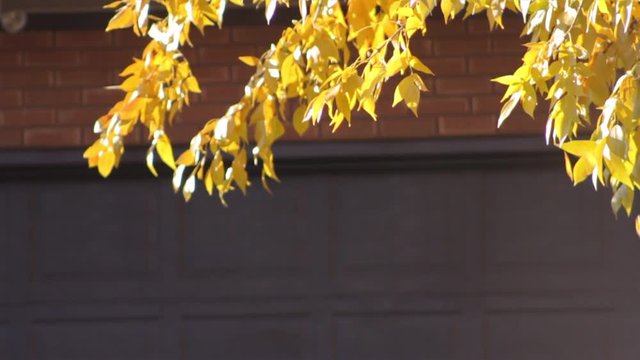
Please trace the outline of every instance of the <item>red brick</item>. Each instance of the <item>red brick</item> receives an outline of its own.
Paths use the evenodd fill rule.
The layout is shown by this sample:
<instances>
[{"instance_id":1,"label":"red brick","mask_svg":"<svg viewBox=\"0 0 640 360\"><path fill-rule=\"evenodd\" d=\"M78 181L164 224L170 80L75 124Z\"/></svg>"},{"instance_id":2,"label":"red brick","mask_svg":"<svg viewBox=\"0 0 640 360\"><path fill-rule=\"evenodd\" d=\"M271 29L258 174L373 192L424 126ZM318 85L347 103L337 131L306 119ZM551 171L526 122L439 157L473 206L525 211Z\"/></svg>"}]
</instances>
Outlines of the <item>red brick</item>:
<instances>
[{"instance_id":1,"label":"red brick","mask_svg":"<svg viewBox=\"0 0 640 360\"><path fill-rule=\"evenodd\" d=\"M71 90L61 89L53 89L49 90L26 90L24 93L24 104L27 106L68 106L79 105L81 101L80 91L75 89Z\"/></svg>"},{"instance_id":2,"label":"red brick","mask_svg":"<svg viewBox=\"0 0 640 360\"><path fill-rule=\"evenodd\" d=\"M427 31L426 36L431 37L455 37L463 35L465 32L465 28L464 23L459 17L445 24L442 17L440 12L438 17L429 18L427 22ZM420 34L415 35L420 37Z\"/></svg>"},{"instance_id":3,"label":"red brick","mask_svg":"<svg viewBox=\"0 0 640 360\"><path fill-rule=\"evenodd\" d=\"M186 46L181 49L184 58L188 61L188 63L192 66L199 63L198 54L198 49Z\"/></svg>"},{"instance_id":4,"label":"red brick","mask_svg":"<svg viewBox=\"0 0 640 360\"><path fill-rule=\"evenodd\" d=\"M508 13L504 13L502 20L505 29L501 29L497 24L493 32L500 34L519 34L524 27L524 23L522 17ZM488 21L485 14L479 14L467 19L466 22L468 33L472 35L477 34L486 34L491 32Z\"/></svg>"},{"instance_id":5,"label":"red brick","mask_svg":"<svg viewBox=\"0 0 640 360\"><path fill-rule=\"evenodd\" d=\"M206 85L201 86L202 92L201 97L201 101L205 102L222 103L230 105L230 104L238 101L242 97L243 93L242 86L234 84L216 85Z\"/></svg>"},{"instance_id":6,"label":"red brick","mask_svg":"<svg viewBox=\"0 0 640 360\"><path fill-rule=\"evenodd\" d=\"M32 126L45 125L52 125L54 122L54 111L49 109L21 109L19 110L6 110L2 111L2 116L4 120L4 126L13 127L22 127L24 128Z\"/></svg>"},{"instance_id":7,"label":"red brick","mask_svg":"<svg viewBox=\"0 0 640 360\"><path fill-rule=\"evenodd\" d=\"M59 48L76 48L99 47L109 46L111 43L111 33L100 30L87 30L79 31L59 31L54 33L55 41L55 46Z\"/></svg>"},{"instance_id":8,"label":"red brick","mask_svg":"<svg viewBox=\"0 0 640 360\"><path fill-rule=\"evenodd\" d=\"M461 57L440 57L436 58L429 58L424 60L424 62L434 73L436 77L447 75L464 75L466 72L466 63L465 58Z\"/></svg>"},{"instance_id":9,"label":"red brick","mask_svg":"<svg viewBox=\"0 0 640 360\"><path fill-rule=\"evenodd\" d=\"M203 126L209 119L216 118L223 116L229 106L223 105L199 104L185 107L176 119L176 124L194 124L198 126Z\"/></svg>"},{"instance_id":10,"label":"red brick","mask_svg":"<svg viewBox=\"0 0 640 360\"><path fill-rule=\"evenodd\" d=\"M51 86L53 82L53 76L52 72L45 70L21 70L14 69L10 70L6 70L0 73L0 87L10 88L45 87Z\"/></svg>"},{"instance_id":11,"label":"red brick","mask_svg":"<svg viewBox=\"0 0 640 360\"><path fill-rule=\"evenodd\" d=\"M284 28L279 26L250 26L235 26L231 29L232 33L232 41L236 43L246 43L266 45L277 41L282 34Z\"/></svg>"},{"instance_id":12,"label":"red brick","mask_svg":"<svg viewBox=\"0 0 640 360\"><path fill-rule=\"evenodd\" d=\"M98 134L93 133L93 127L83 127L81 130L82 133L81 138L81 143L83 147L84 147L88 146L92 144L98 139Z\"/></svg>"},{"instance_id":13,"label":"red brick","mask_svg":"<svg viewBox=\"0 0 640 360\"><path fill-rule=\"evenodd\" d=\"M90 66L94 68L99 67L106 67L112 69L122 69L132 63L134 57L139 57L142 52L142 48L138 49L111 49L89 50L81 52L80 57L80 65Z\"/></svg>"},{"instance_id":14,"label":"red brick","mask_svg":"<svg viewBox=\"0 0 640 360\"><path fill-rule=\"evenodd\" d=\"M459 55L482 54L488 54L490 51L490 42L488 37L483 37L479 36L477 37L466 37L462 38L460 37L434 40L434 53L439 56L452 56Z\"/></svg>"},{"instance_id":15,"label":"red brick","mask_svg":"<svg viewBox=\"0 0 640 360\"><path fill-rule=\"evenodd\" d=\"M512 56L483 56L479 57L474 57L469 59L469 73L476 75L480 74L501 75L505 75L509 73L513 73L521 63L521 61L518 57Z\"/></svg>"},{"instance_id":16,"label":"red brick","mask_svg":"<svg viewBox=\"0 0 640 360\"><path fill-rule=\"evenodd\" d=\"M14 107L18 107L22 105L22 93L18 90L0 90L0 107L1 109Z\"/></svg>"},{"instance_id":17,"label":"red brick","mask_svg":"<svg viewBox=\"0 0 640 360\"><path fill-rule=\"evenodd\" d=\"M167 128L166 131L170 139L174 145L180 145L189 144L192 138L197 134L200 129L200 125L192 124L186 124L182 125L178 125L172 126Z\"/></svg>"},{"instance_id":18,"label":"red brick","mask_svg":"<svg viewBox=\"0 0 640 360\"><path fill-rule=\"evenodd\" d=\"M121 48L124 47L128 47L134 49L142 49L149 43L149 38L145 37L139 37L135 35L132 31L128 31L116 31L112 33L112 38L113 44Z\"/></svg>"},{"instance_id":19,"label":"red brick","mask_svg":"<svg viewBox=\"0 0 640 360\"><path fill-rule=\"evenodd\" d=\"M495 35L491 37L491 49L492 53L503 54L512 54L520 60L526 51L525 43L527 43L527 39L519 37L515 35L501 36L497 36Z\"/></svg>"},{"instance_id":20,"label":"red brick","mask_svg":"<svg viewBox=\"0 0 640 360\"><path fill-rule=\"evenodd\" d=\"M52 32L46 31L30 31L13 34L7 33L0 33L0 48L4 50L9 48L18 49L46 48L53 46L53 36Z\"/></svg>"},{"instance_id":21,"label":"red brick","mask_svg":"<svg viewBox=\"0 0 640 360\"><path fill-rule=\"evenodd\" d=\"M103 69L94 70L86 69L81 70L62 70L56 72L56 85L64 87L69 86L97 86L103 87L109 84L110 76L110 72Z\"/></svg>"},{"instance_id":22,"label":"red brick","mask_svg":"<svg viewBox=\"0 0 640 360\"><path fill-rule=\"evenodd\" d=\"M497 119L493 116L479 115L473 115L469 116L441 116L438 120L438 128L441 135L449 136L486 135L495 134L496 132Z\"/></svg>"},{"instance_id":23,"label":"red brick","mask_svg":"<svg viewBox=\"0 0 640 360\"><path fill-rule=\"evenodd\" d=\"M18 51L14 51L8 50L10 51L4 51L0 52L0 66L3 67L16 67L20 65L22 57L22 53Z\"/></svg>"},{"instance_id":24,"label":"red brick","mask_svg":"<svg viewBox=\"0 0 640 360\"><path fill-rule=\"evenodd\" d=\"M469 110L469 102L467 98L461 97L439 97L427 96L422 98L422 100L419 106L419 114L454 114L467 113Z\"/></svg>"},{"instance_id":25,"label":"red brick","mask_svg":"<svg viewBox=\"0 0 640 360\"><path fill-rule=\"evenodd\" d=\"M2 129L0 132L0 148L11 148L20 147L22 144L22 129Z\"/></svg>"},{"instance_id":26,"label":"red brick","mask_svg":"<svg viewBox=\"0 0 640 360\"><path fill-rule=\"evenodd\" d=\"M231 39L231 32L233 27L229 27L217 28L210 27L205 30L204 35L201 35L199 31L194 31L192 37L192 41L195 47L199 47L203 45L209 45L214 44L216 45L229 43Z\"/></svg>"},{"instance_id":27,"label":"red brick","mask_svg":"<svg viewBox=\"0 0 640 360\"><path fill-rule=\"evenodd\" d=\"M322 119L319 125L320 129L320 137L324 140L346 140L369 139L374 139L378 136L377 122L371 119L352 118L351 125L350 127L345 121L334 133L330 125L330 118L326 117Z\"/></svg>"},{"instance_id":28,"label":"red brick","mask_svg":"<svg viewBox=\"0 0 640 360\"><path fill-rule=\"evenodd\" d=\"M230 45L228 46L217 46L201 47L197 49L198 53L198 59L200 64L207 64L211 63L224 64L242 64L238 58L241 56L258 56L259 54L255 46L245 45Z\"/></svg>"},{"instance_id":29,"label":"red brick","mask_svg":"<svg viewBox=\"0 0 640 360\"><path fill-rule=\"evenodd\" d=\"M497 95L483 95L479 96L474 96L472 99L472 109L474 113L485 113L498 114L502 106L501 101L500 103L501 96Z\"/></svg>"},{"instance_id":30,"label":"red brick","mask_svg":"<svg viewBox=\"0 0 640 360\"><path fill-rule=\"evenodd\" d=\"M117 90L112 90L101 88L96 88L92 89L84 89L82 92L82 103L86 105L104 105L111 106L113 105L124 97L125 93L121 91Z\"/></svg>"},{"instance_id":31,"label":"red brick","mask_svg":"<svg viewBox=\"0 0 640 360\"><path fill-rule=\"evenodd\" d=\"M393 119L381 118L379 126L381 138L389 139L402 138L425 138L432 137L437 134L436 125L436 119L432 117L427 117L421 116L418 118L395 118Z\"/></svg>"},{"instance_id":32,"label":"red brick","mask_svg":"<svg viewBox=\"0 0 640 360\"><path fill-rule=\"evenodd\" d=\"M433 52L432 47L432 41L429 39L423 38L417 34L411 41L410 46L411 53L415 56L420 57L424 57L432 55Z\"/></svg>"},{"instance_id":33,"label":"red brick","mask_svg":"<svg viewBox=\"0 0 640 360\"><path fill-rule=\"evenodd\" d=\"M84 107L80 108L75 108L59 110L57 113L57 123L68 125L84 125L92 127L94 123L98 118L107 113L108 109L107 107L97 107L93 108L89 107Z\"/></svg>"},{"instance_id":34,"label":"red brick","mask_svg":"<svg viewBox=\"0 0 640 360\"><path fill-rule=\"evenodd\" d=\"M25 53L24 62L26 66L48 66L46 67L56 66L69 67L78 65L79 58L79 54L77 51L69 50L43 50L39 51L30 51Z\"/></svg>"},{"instance_id":35,"label":"red brick","mask_svg":"<svg viewBox=\"0 0 640 360\"><path fill-rule=\"evenodd\" d=\"M545 110L541 108L535 113L535 117L533 119L523 111L520 107L516 107L510 116L506 119L498 130L498 134L511 135L538 134L542 137L544 137L547 118Z\"/></svg>"},{"instance_id":36,"label":"red brick","mask_svg":"<svg viewBox=\"0 0 640 360\"><path fill-rule=\"evenodd\" d=\"M193 73L199 81L199 82L204 84L208 83L223 82L228 82L231 78L230 74L230 70L228 66L199 66L191 69Z\"/></svg>"},{"instance_id":37,"label":"red brick","mask_svg":"<svg viewBox=\"0 0 640 360\"><path fill-rule=\"evenodd\" d=\"M57 126L55 127L27 128L24 132L24 144L33 147L44 147L48 148L55 147L75 147L81 145L81 138L82 136L81 129L76 127L63 127Z\"/></svg>"},{"instance_id":38,"label":"red brick","mask_svg":"<svg viewBox=\"0 0 640 360\"><path fill-rule=\"evenodd\" d=\"M232 82L244 85L247 83L250 78L255 72L255 68L244 65L233 65L231 69Z\"/></svg>"},{"instance_id":39,"label":"red brick","mask_svg":"<svg viewBox=\"0 0 640 360\"><path fill-rule=\"evenodd\" d=\"M376 111L377 115L381 118L392 118L407 117L413 114L407 107L404 102L398 103L394 108L393 103L390 97L380 98L376 105Z\"/></svg>"},{"instance_id":40,"label":"red brick","mask_svg":"<svg viewBox=\"0 0 640 360\"><path fill-rule=\"evenodd\" d=\"M448 94L455 95L465 95L476 94L491 93L492 85L489 78L481 77L465 78L467 77L458 77L456 78L436 78L436 90L437 94L442 95Z\"/></svg>"}]
</instances>

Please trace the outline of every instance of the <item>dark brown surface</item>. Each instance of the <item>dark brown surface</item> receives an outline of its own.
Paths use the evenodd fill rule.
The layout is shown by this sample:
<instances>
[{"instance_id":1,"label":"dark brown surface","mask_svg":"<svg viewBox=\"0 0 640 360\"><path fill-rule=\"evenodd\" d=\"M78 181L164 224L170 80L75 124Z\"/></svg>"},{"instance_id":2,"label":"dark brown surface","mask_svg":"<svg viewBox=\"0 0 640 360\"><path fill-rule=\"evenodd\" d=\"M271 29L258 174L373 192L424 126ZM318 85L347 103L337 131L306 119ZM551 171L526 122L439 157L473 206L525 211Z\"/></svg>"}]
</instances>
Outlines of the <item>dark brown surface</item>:
<instances>
[{"instance_id":1,"label":"dark brown surface","mask_svg":"<svg viewBox=\"0 0 640 360\"><path fill-rule=\"evenodd\" d=\"M77 167L4 169L0 189L0 359L243 359L383 359L590 360L638 358L640 246L627 219L615 221L608 208L608 191L595 192L587 186L572 187L562 169L562 159L554 152L524 151L520 154L484 155L479 148L438 155L405 147L403 156L391 156L399 147L394 144L388 153L351 149L351 156L309 156L303 163L290 153L279 163L283 184L275 186L273 197L260 190L258 178L249 196L232 195L226 209L199 189L193 201L187 205L171 192L169 178L152 179L141 165L127 166L105 182L94 173Z\"/></svg>"}]
</instances>

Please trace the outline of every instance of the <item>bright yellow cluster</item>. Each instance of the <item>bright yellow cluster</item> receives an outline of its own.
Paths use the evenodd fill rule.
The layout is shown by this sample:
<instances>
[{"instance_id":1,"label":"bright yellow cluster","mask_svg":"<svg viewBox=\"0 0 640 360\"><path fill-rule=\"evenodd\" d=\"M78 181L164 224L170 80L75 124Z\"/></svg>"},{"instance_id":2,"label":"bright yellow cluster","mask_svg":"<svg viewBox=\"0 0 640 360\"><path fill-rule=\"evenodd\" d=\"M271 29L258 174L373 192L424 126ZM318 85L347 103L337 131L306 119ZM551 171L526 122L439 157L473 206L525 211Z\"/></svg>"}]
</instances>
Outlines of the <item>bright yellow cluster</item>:
<instances>
[{"instance_id":1,"label":"bright yellow cluster","mask_svg":"<svg viewBox=\"0 0 640 360\"><path fill-rule=\"evenodd\" d=\"M334 130L351 121L351 111L363 109L376 120L376 106L383 83L395 76L403 77L394 92L393 106L403 102L416 115L421 92L428 90L421 77L431 70L410 52L411 38L418 32L428 34L427 19L438 5L443 13L445 22L463 13L464 17L484 12L491 28L502 25L502 14L507 10L522 14L524 26L523 35L530 38L522 65L512 74L494 80L507 86L499 126L519 103L531 117L538 104L538 94L550 103L546 138L577 159L574 165L570 156L566 156L568 174L576 184L591 176L594 184L609 185L615 190L611 205L616 213L622 206L630 214L636 187L640 187L640 175L637 162L640 137L636 131L640 112L638 80L640 2L631 0L348 0L346 6L338 0L298 0L300 16L260 58L248 56L239 59L256 70L245 87L244 96L221 116L210 119L192 140L190 146L174 163L171 145L164 128L188 100L190 92L199 92L199 86L179 48L189 41L189 29L194 26L201 31L208 25L221 26L226 0L120 0L108 6L118 9L107 30L132 27L136 34L152 38L141 56L121 74L127 78L120 87L127 95L95 124L100 137L84 155L105 177L119 163L123 150L123 139L138 122L149 129L151 145L147 162L152 172L154 152L175 171L173 181L176 192L181 188L185 199L189 200L199 179L211 195L216 191L224 203L223 195L237 187L244 192L249 183L246 167L248 156L262 163L262 181L266 188L268 179L277 179L271 146L284 133L284 122L290 122L300 135L318 121L329 121ZM267 22L272 18L278 4L289 6L288 0L254 0L253 5L264 6ZM576 140L579 128L593 123L597 122L589 139ZM166 16L160 17L151 14L150 5L165 9ZM292 115L286 112L289 103L296 105ZM234 5L243 5L242 0L233 0Z\"/></svg>"}]
</instances>

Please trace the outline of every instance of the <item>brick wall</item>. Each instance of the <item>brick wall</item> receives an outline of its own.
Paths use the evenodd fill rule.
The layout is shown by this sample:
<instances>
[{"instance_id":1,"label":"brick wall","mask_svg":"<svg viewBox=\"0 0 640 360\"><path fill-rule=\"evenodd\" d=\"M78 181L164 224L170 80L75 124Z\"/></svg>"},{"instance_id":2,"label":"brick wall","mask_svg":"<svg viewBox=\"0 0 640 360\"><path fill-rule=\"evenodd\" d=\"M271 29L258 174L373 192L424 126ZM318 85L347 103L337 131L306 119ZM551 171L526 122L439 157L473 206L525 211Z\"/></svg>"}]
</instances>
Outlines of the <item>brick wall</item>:
<instances>
[{"instance_id":1,"label":"brick wall","mask_svg":"<svg viewBox=\"0 0 640 360\"><path fill-rule=\"evenodd\" d=\"M0 34L0 148L80 147L93 142L92 124L122 95L119 91L103 90L103 86L119 83L118 72L140 53L144 43L127 31L105 33L99 30L78 30L74 31L30 31L18 34ZM438 76L426 80L430 92L423 95L417 120L403 105L391 109L392 89L384 91L379 106L380 121L375 122L357 115L350 128L343 127L333 135L326 123L311 129L303 140L290 131L285 137L286 141L427 138L425 137L543 133L543 119L531 120L517 111L502 129L495 128L503 87L488 80L515 70L523 51L519 37L521 21L516 17L507 19L507 30L489 33L485 19L475 18L443 25L437 18L430 23L428 37L414 40L413 49ZM274 41L282 31L282 27L248 26L232 26L212 31L204 37L196 39L196 47L186 51L195 73L200 80L203 90L169 132L176 143L186 143L201 123L209 118L221 115L228 104L238 98L251 70L236 59L242 55L259 54L269 42ZM146 136L138 131L129 139L128 144L141 144Z\"/></svg>"}]
</instances>

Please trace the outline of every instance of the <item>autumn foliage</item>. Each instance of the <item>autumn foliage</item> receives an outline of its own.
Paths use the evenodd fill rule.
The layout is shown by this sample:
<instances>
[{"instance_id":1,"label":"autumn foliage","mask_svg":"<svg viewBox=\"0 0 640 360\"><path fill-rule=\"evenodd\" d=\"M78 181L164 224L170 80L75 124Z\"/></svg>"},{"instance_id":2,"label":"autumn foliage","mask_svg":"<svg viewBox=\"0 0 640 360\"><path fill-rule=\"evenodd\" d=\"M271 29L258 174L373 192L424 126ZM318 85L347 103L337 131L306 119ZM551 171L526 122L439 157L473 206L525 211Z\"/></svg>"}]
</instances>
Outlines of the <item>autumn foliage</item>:
<instances>
[{"instance_id":1,"label":"autumn foliage","mask_svg":"<svg viewBox=\"0 0 640 360\"><path fill-rule=\"evenodd\" d=\"M351 122L351 112L362 110L376 120L376 106L383 84L391 78L401 77L394 92L393 106L404 103L416 116L422 92L428 91L422 77L433 75L427 64L411 54L411 40L416 36L429 36L429 22L443 19L429 17L439 8L446 22L454 18L483 13L490 28L503 27L502 18L506 11L517 13L523 20L522 38L527 50L520 66L511 74L493 80L506 86L499 126L518 105L532 118L539 102L549 106L546 131L546 140L565 151L566 172L575 184L590 178L594 186L609 186L613 189L612 208L616 213L623 208L630 216L635 192L640 185L639 147L640 97L640 3L631 0L349 0L345 3L332 0L299 0L297 4L289 4L288 0L253 0L253 5L263 7L268 22L279 6L297 6L301 16L283 31L281 38L259 57L243 56L239 60L254 68L254 74L244 88L244 95L223 114L213 114L191 141L189 148L174 160L171 143L165 131L180 110L189 103L189 94L201 92L181 48L191 45L189 32L211 26L221 27L227 0L119 0L107 6L117 10L106 30L130 28L138 35L149 37L149 43L138 58L122 72L124 97L96 122L95 131L100 138L84 152L90 165L106 176L118 165L124 152L124 138L139 124L149 129L148 167L155 175L154 160L156 156L174 170L173 185L188 200L201 182L209 194L217 193L223 202L225 193L237 188L244 192L249 184L247 161L261 162L262 182L266 188L270 179L277 180L272 145L284 132L284 122L290 122L299 134L321 121L329 121L334 131ZM243 0L232 0L233 6L244 6ZM640 234L640 218L636 218L637 230Z\"/></svg>"}]
</instances>

